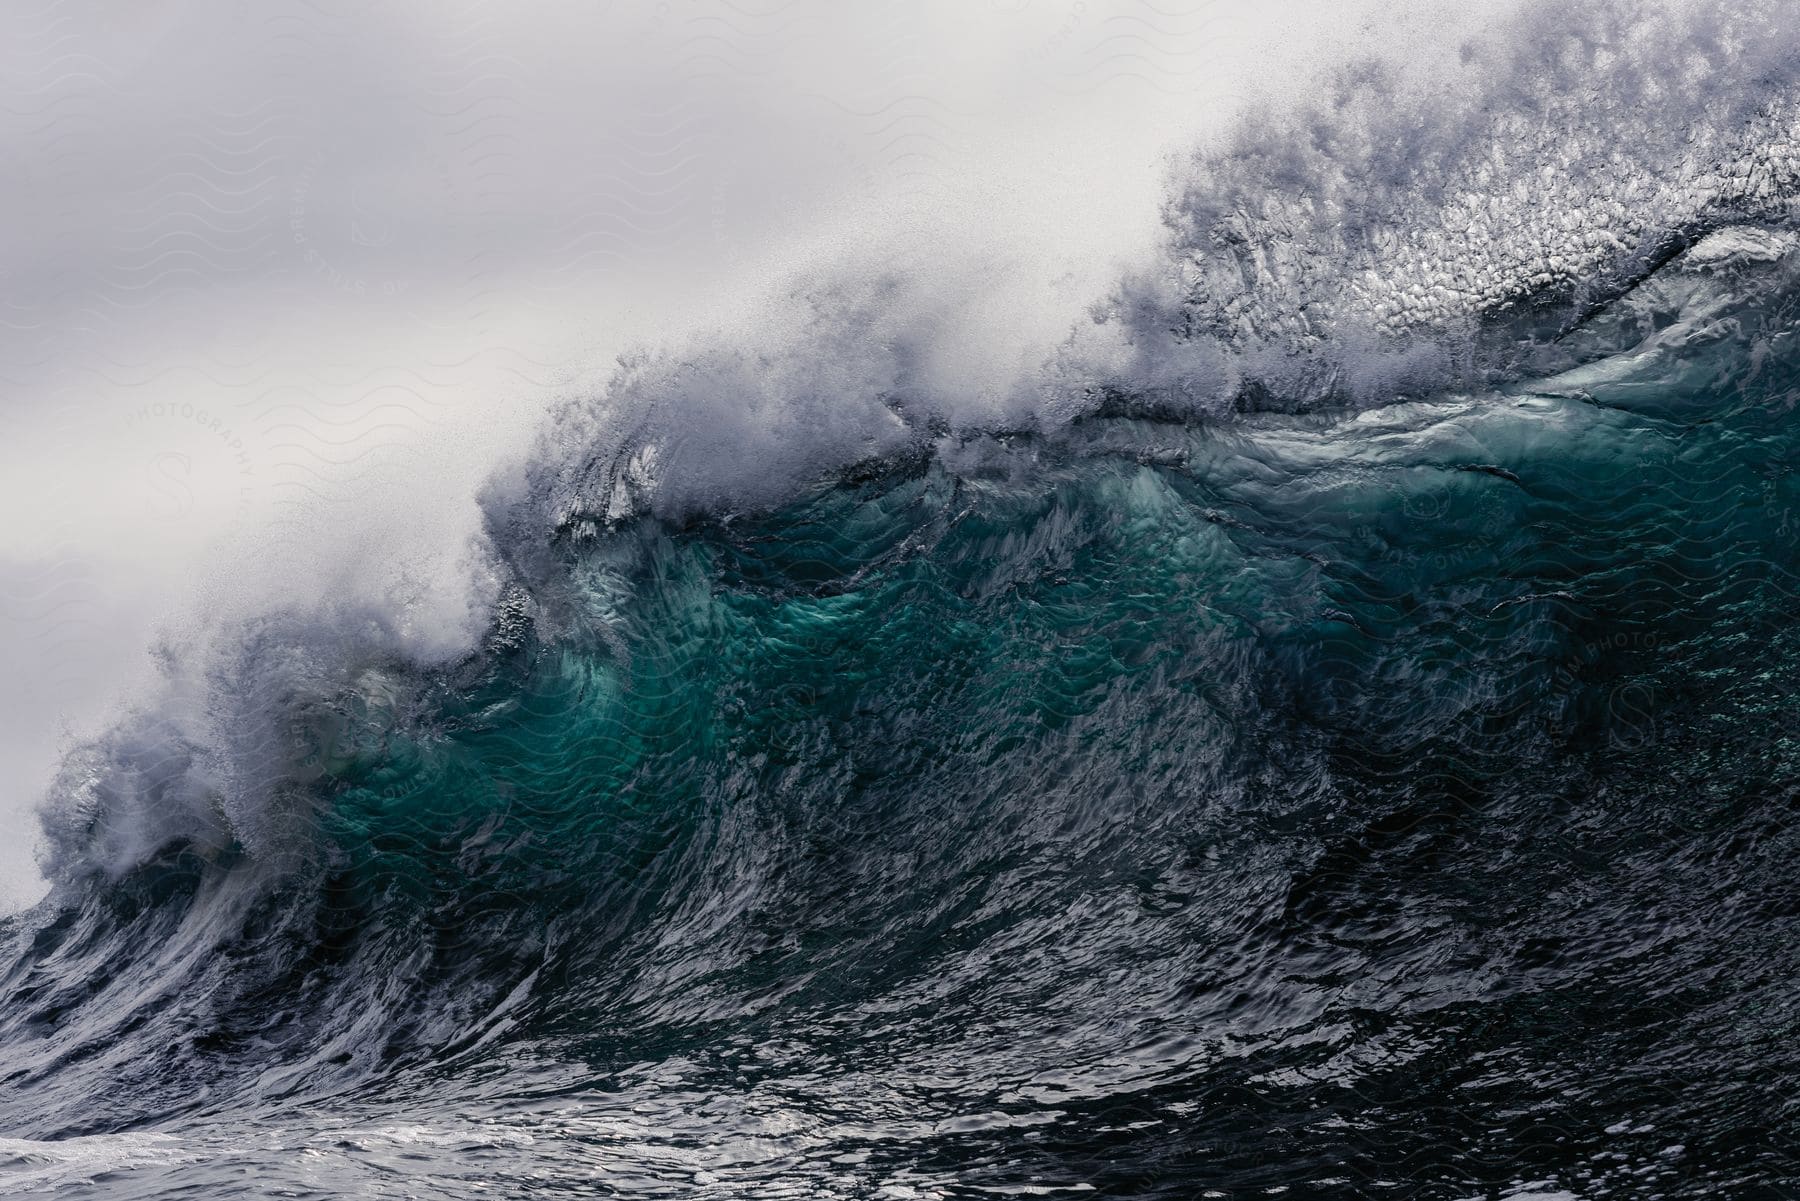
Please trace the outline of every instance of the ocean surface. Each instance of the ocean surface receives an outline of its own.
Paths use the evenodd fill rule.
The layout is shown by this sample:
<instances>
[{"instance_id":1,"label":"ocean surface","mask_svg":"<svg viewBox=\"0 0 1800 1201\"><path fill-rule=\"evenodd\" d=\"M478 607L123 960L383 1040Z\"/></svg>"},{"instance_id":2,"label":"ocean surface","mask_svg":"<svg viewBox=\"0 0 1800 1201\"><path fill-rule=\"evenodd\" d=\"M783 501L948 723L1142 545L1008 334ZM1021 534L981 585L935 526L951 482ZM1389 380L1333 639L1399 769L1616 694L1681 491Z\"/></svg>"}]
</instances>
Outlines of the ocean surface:
<instances>
[{"instance_id":1,"label":"ocean surface","mask_svg":"<svg viewBox=\"0 0 1800 1201\"><path fill-rule=\"evenodd\" d=\"M1800 185L1780 10L1737 5L1667 28L1608 5L1579 25L1517 29L1470 55L1468 96L1448 103L1371 68L1317 109L1260 115L1186 166L1170 196L1167 270L1128 281L1028 387L971 413L912 383L906 342L881 332L882 294L808 296L817 313L782 347L659 351L627 365L604 395L571 404L528 462L499 464L487 498L490 585L471 644L433 657L407 652L399 611L276 612L235 627L170 665L167 698L72 753L45 810L55 888L36 909L0 921L0 1193L65 1197L1590 1198L1800 1197L1800 247L1789 199Z\"/></svg>"}]
</instances>

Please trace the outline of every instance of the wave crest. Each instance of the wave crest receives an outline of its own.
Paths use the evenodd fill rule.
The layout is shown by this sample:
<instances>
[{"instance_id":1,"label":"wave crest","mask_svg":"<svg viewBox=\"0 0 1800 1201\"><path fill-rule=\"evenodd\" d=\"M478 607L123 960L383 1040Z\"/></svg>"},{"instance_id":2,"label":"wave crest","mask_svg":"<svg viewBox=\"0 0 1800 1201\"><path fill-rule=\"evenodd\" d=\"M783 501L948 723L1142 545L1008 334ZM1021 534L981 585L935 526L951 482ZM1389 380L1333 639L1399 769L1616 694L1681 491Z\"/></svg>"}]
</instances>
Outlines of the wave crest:
<instances>
[{"instance_id":1,"label":"wave crest","mask_svg":"<svg viewBox=\"0 0 1800 1201\"><path fill-rule=\"evenodd\" d=\"M1496 35L1463 46L1460 71L1425 80L1391 61L1365 61L1341 70L1320 100L1255 110L1220 143L1197 152L1177 174L1165 216L1171 233L1169 265L1126 282L1109 313L1142 349L1115 385L1129 392L1149 360L1210 342L1237 362L1236 406L1290 408L1329 402L1367 403L1434 388L1480 386L1557 367L1559 336L1714 227L1740 221L1787 219L1800 178L1795 69L1800 38L1780 4L1702 3L1645 12L1642 4L1533 5Z\"/></svg>"}]
</instances>

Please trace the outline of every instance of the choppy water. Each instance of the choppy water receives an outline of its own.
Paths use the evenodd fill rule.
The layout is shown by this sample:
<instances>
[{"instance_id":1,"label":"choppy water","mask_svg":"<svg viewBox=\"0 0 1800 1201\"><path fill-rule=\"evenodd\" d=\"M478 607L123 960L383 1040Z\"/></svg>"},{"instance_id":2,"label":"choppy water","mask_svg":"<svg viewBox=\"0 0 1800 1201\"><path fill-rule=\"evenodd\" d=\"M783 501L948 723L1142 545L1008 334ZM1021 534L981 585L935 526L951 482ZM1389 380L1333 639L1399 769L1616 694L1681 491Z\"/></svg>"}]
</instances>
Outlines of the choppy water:
<instances>
[{"instance_id":1,"label":"choppy water","mask_svg":"<svg viewBox=\"0 0 1800 1201\"><path fill-rule=\"evenodd\" d=\"M546 493L500 487L493 503L505 585L477 650L445 663L417 663L352 629L325 656L294 614L245 629L206 677L210 742L170 711L141 714L72 759L51 818L61 882L49 901L0 928L0 1191L80 1196L1253 1197L1744 1197L1800 1194L1800 900L1800 636L1797 632L1800 254L1768 213L1681 252L1700 228L1596 302L1554 294L1481 328L1559 369L1466 388L1466 369L1384 404L1315 397L1298 412L1172 413L1162 394L1110 384L1072 421L912 428L906 443L737 511L665 489L694 442L575 461ZM522 518L547 494L553 522Z\"/></svg>"}]
</instances>

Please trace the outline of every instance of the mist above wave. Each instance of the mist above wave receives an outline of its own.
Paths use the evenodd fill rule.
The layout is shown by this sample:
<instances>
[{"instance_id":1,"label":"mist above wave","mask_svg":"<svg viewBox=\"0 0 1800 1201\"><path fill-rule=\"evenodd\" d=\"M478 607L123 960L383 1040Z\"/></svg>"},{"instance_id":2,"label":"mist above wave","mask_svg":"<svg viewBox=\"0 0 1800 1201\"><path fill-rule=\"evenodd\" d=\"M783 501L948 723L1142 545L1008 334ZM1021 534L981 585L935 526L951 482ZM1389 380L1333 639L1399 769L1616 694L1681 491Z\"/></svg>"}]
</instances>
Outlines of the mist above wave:
<instances>
[{"instance_id":1,"label":"mist above wave","mask_svg":"<svg viewBox=\"0 0 1800 1201\"><path fill-rule=\"evenodd\" d=\"M1791 93L1794 41L1774 5L1703 3L1643 13L1619 3L1568 13L1543 5L1467 50L1455 79L1414 80L1398 62L1346 67L1314 103L1267 105L1175 169L1161 258L1129 276L1062 340L1035 345L997 317L986 263L951 265L931 278L881 268L816 274L718 338L631 356L602 389L570 399L527 458L497 470L485 500L489 545L473 558L468 602L424 607L390 593L221 624L172 654L165 694L103 739L71 755L49 807L53 854L65 870L124 870L174 837L213 847L279 848L303 827L307 740L346 695L383 696L415 665L449 662L475 648L504 579L530 598L560 569L552 545L559 532L593 533L641 514L675 522L769 510L852 469L917 454L967 464L983 434L1054 436L1099 413L1211 420L1248 408L1307 409L1330 403L1369 405L1566 369L1637 346L1648 327L1605 306L1714 228L1752 217L1782 227L1797 180ZM1691 265L1726 264L1747 254L1707 242Z\"/></svg>"}]
</instances>

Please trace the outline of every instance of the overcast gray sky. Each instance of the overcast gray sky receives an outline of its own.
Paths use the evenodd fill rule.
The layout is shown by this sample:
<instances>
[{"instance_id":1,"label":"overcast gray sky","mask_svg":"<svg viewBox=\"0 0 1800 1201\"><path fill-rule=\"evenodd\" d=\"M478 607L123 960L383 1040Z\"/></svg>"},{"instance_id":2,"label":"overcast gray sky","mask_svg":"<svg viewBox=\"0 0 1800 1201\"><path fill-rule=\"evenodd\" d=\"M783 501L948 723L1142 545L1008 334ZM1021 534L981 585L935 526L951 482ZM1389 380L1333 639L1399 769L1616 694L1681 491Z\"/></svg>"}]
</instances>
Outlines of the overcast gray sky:
<instances>
[{"instance_id":1,"label":"overcast gray sky","mask_svg":"<svg viewBox=\"0 0 1800 1201\"><path fill-rule=\"evenodd\" d=\"M1280 94L1359 45L1446 53L1473 19L1448 3L1272 0L933 0L861 5L820 0L373 4L357 0L56 0L10 7L0 24L7 102L0 106L0 368L9 436L0 442L0 485L14 517L0 546L0 650L9 666L0 724L0 909L38 895L32 811L67 737L95 727L149 674L151 639L214 606L309 595L400 570L450 580L475 513L468 497L497 456L521 445L550 399L595 385L621 349L741 320L772 280L835 261L882 260L961 287L972 263L992 264L994 346L1054 337L1125 258L1152 244L1165 161L1258 92Z\"/></svg>"}]
</instances>

